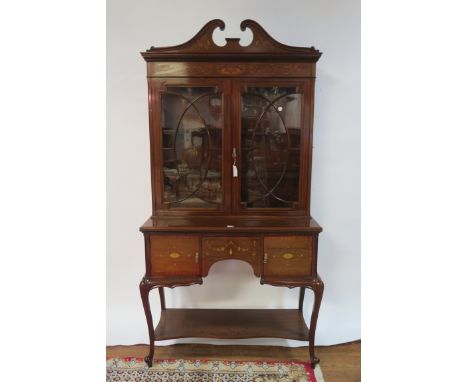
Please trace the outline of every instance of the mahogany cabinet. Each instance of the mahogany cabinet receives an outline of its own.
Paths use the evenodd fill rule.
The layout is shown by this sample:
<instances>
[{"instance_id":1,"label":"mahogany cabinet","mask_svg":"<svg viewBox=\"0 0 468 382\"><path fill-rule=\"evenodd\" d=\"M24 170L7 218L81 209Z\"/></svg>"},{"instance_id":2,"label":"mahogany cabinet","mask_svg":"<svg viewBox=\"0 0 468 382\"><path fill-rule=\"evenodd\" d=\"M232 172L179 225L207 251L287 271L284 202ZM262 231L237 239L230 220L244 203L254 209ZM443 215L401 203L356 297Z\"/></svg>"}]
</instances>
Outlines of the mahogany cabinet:
<instances>
[{"instance_id":1,"label":"mahogany cabinet","mask_svg":"<svg viewBox=\"0 0 468 382\"><path fill-rule=\"evenodd\" d=\"M317 272L317 254L318 236L322 229L310 215L310 196L315 65L321 54L316 48L291 47L277 42L256 22L247 19L241 23L241 30L251 29L254 40L247 46L240 46L238 38L227 38L224 46L215 45L212 36L216 28L225 29L222 20L211 20L191 40L179 46L151 48L141 54L147 63L149 119L150 131L152 196L153 214L140 229L145 237L146 272L139 286L147 321L151 349L145 361L152 366L155 340L188 337L217 338L245 338L264 337L285 338L309 341L312 366L319 362L314 350L315 332L324 285ZM166 308L163 289L202 283L213 264L226 259L235 259L249 264L260 283L299 289L298 309L186 309ZM161 303L161 317L155 329L149 302L149 291L158 287ZM303 301L306 288L314 291L314 305L308 329L303 316Z\"/></svg>"}]
</instances>

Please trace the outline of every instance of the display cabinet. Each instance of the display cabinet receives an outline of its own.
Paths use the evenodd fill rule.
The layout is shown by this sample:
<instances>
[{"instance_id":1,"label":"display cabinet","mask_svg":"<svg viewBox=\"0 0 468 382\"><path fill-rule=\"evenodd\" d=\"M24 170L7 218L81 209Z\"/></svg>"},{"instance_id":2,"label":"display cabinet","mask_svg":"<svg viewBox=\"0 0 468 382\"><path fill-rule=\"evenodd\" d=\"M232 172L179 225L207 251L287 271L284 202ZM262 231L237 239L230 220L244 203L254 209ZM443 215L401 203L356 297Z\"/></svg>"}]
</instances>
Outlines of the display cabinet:
<instances>
[{"instance_id":1,"label":"display cabinet","mask_svg":"<svg viewBox=\"0 0 468 382\"><path fill-rule=\"evenodd\" d=\"M314 48L291 47L277 42L256 22L247 19L241 23L241 30L251 29L253 40L248 46L241 46L238 38L226 38L225 46L219 46L212 40L215 28L225 29L222 20L211 20L191 40L179 46L151 48L142 54L147 64L153 214L141 228L145 241L146 272L139 286L149 330L150 350L145 360L152 366L155 341L187 337L216 338L248 338L263 337L284 338L308 341L312 366L319 362L314 350L315 332L324 284L317 273L317 254L318 236L322 229L310 216L310 196L315 68L321 53ZM228 259L246 261L263 284L299 289L298 309L183 309L166 307L163 289L201 284L214 263ZM160 291L161 317L155 329L149 302L149 292L156 288ZM303 301L306 288L314 292L314 301L309 328L304 321Z\"/></svg>"}]
</instances>

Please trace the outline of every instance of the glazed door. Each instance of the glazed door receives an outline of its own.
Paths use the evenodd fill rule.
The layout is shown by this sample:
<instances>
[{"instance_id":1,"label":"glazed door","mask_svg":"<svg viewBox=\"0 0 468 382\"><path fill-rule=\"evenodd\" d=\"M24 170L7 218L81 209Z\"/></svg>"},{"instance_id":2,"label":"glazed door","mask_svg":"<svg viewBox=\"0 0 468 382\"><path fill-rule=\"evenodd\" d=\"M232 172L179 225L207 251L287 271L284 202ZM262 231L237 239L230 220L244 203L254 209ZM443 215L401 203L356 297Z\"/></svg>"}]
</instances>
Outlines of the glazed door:
<instances>
[{"instance_id":1,"label":"glazed door","mask_svg":"<svg viewBox=\"0 0 468 382\"><path fill-rule=\"evenodd\" d=\"M233 143L233 177L235 192L233 196L233 208L236 213L263 214L273 214L278 211L284 214L305 214L308 210L309 195L306 195L307 185L309 181L309 165L308 146L310 142L310 111L307 105L310 103L310 92L311 84L309 80L287 81L277 79L265 81L239 81L233 85L233 107L236 116Z\"/></svg>"},{"instance_id":2,"label":"glazed door","mask_svg":"<svg viewBox=\"0 0 468 382\"><path fill-rule=\"evenodd\" d=\"M205 79L195 80L182 80L155 80L152 87L155 98L152 103L159 111L153 111L156 120L152 121L155 147L158 151L151 156L162 163L153 167L160 170L153 176L160 191L156 197L156 210L161 211L182 211L186 214L203 212L222 213L230 210L230 177L224 169L230 165L224 159L224 154L228 149L231 134L226 130L226 104L225 87L229 85L226 81Z\"/></svg>"}]
</instances>

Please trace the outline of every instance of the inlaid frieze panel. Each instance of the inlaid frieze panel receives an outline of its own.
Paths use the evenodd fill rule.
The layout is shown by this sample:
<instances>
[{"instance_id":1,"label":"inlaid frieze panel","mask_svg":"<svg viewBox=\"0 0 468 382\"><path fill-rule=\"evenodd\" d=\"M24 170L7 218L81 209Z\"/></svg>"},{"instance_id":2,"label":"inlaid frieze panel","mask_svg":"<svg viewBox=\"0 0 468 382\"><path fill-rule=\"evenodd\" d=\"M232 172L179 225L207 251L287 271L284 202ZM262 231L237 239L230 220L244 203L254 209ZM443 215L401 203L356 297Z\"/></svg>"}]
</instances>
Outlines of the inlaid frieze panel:
<instances>
[{"instance_id":1,"label":"inlaid frieze panel","mask_svg":"<svg viewBox=\"0 0 468 382\"><path fill-rule=\"evenodd\" d=\"M260 266L261 262L260 244L261 240L259 237L206 237L202 239L203 258L202 267L202 275L206 276L210 268L215 262L223 260L232 259L242 260L247 262L252 266L255 275L259 277L261 274Z\"/></svg>"}]
</instances>

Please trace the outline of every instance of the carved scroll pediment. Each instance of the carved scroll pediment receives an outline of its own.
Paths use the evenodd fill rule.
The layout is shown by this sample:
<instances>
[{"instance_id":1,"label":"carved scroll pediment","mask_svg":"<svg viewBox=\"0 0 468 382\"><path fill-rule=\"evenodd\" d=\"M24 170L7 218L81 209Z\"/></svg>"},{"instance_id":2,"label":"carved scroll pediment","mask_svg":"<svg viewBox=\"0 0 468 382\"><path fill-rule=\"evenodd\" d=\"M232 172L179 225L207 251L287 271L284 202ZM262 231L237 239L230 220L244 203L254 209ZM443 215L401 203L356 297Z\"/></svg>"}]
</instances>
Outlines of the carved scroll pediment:
<instances>
[{"instance_id":1,"label":"carved scroll pediment","mask_svg":"<svg viewBox=\"0 0 468 382\"><path fill-rule=\"evenodd\" d=\"M253 41L247 46L240 45L240 38L225 38L226 44L222 46L217 45L213 39L213 33L218 27L222 32L225 28L225 23L219 19L215 19L210 21L190 40L182 44L169 47L152 47L141 55L148 61L171 60L181 59L192 60L226 60L233 59L237 60L242 59L276 59L296 61L310 61L315 62L320 58L321 53L313 47L296 47L283 44L277 41L268 34L257 22L248 19L243 21L240 25L241 32L249 28L253 34Z\"/></svg>"}]
</instances>

